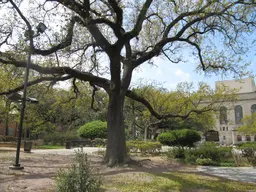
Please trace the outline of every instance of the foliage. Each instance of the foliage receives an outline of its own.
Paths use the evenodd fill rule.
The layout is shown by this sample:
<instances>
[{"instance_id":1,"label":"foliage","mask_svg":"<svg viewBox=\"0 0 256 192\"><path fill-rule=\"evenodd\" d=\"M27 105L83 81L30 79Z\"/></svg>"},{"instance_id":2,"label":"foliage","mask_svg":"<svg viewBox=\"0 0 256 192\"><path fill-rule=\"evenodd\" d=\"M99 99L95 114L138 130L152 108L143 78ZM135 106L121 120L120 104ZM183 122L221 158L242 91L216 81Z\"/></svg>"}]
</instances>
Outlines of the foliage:
<instances>
[{"instance_id":1,"label":"foliage","mask_svg":"<svg viewBox=\"0 0 256 192\"><path fill-rule=\"evenodd\" d=\"M196 159L196 164L199 165L212 165L216 164L212 159L208 158L200 158Z\"/></svg>"},{"instance_id":2,"label":"foliage","mask_svg":"<svg viewBox=\"0 0 256 192\"><path fill-rule=\"evenodd\" d=\"M242 119L243 125L238 128L237 130L240 132L251 135L256 134L256 114L255 112L253 113L251 114L253 115L247 116Z\"/></svg>"},{"instance_id":3,"label":"foliage","mask_svg":"<svg viewBox=\"0 0 256 192\"><path fill-rule=\"evenodd\" d=\"M213 142L206 142L202 144L197 148L178 148L176 147L172 149L167 153L167 157L170 158L179 158L184 159L186 163L192 164L196 164L199 162L200 164L204 164L204 161L207 165L207 162L211 163L211 165L216 165L222 163L232 163L234 162L233 158L232 149L231 147L217 147L217 145ZM197 163L197 159L199 159L198 161ZM210 159L212 161L208 161ZM208 160L204 160L207 159L208 159Z\"/></svg>"},{"instance_id":4,"label":"foliage","mask_svg":"<svg viewBox=\"0 0 256 192\"><path fill-rule=\"evenodd\" d=\"M189 151L187 151L186 157L190 155L193 155L198 158L209 158L215 162L220 162L221 153L219 151L215 143L213 142L206 142L199 146L199 148L193 149Z\"/></svg>"},{"instance_id":5,"label":"foliage","mask_svg":"<svg viewBox=\"0 0 256 192\"><path fill-rule=\"evenodd\" d=\"M101 181L99 177L95 175L95 171L91 168L87 155L82 150L78 150L75 155L75 157L74 161L71 166L68 170L60 170L56 179L56 192L98 192L100 189Z\"/></svg>"},{"instance_id":6,"label":"foliage","mask_svg":"<svg viewBox=\"0 0 256 192\"><path fill-rule=\"evenodd\" d=\"M183 158L181 159L185 158L185 150L187 150L181 147L173 147L172 149L168 150L167 154L168 158Z\"/></svg>"},{"instance_id":7,"label":"foliage","mask_svg":"<svg viewBox=\"0 0 256 192\"><path fill-rule=\"evenodd\" d=\"M29 96L36 98L40 101L38 104L31 104L27 105L26 112L27 116L26 117L24 126L30 130L32 134L32 137L36 139L39 138L46 133L55 131L60 132L64 132L74 130L86 123L97 119L104 121L106 120L106 105L107 99L105 93L101 91L97 91L95 95L95 100L96 104L93 106L96 108L101 108L97 112L90 109L91 105L91 97L87 97L91 90L87 83L77 83L76 86L80 91L78 95L73 92L72 88L68 89L52 88L48 89L45 84L29 87Z\"/></svg>"},{"instance_id":8,"label":"foliage","mask_svg":"<svg viewBox=\"0 0 256 192\"><path fill-rule=\"evenodd\" d=\"M242 150L242 154L244 158L245 156L250 164L251 163L254 166L256 166L256 142L251 142L253 143L245 143L240 146L240 149Z\"/></svg>"},{"instance_id":9,"label":"foliage","mask_svg":"<svg viewBox=\"0 0 256 192\"><path fill-rule=\"evenodd\" d=\"M129 152L133 152L150 153L159 153L161 149L161 145L162 146L159 142L146 141L132 140L131 141L127 141L126 144L127 148Z\"/></svg>"},{"instance_id":10,"label":"foliage","mask_svg":"<svg viewBox=\"0 0 256 192\"><path fill-rule=\"evenodd\" d=\"M175 130L168 132L162 133L157 137L158 141L164 145L173 146L185 146L192 147L194 143L199 141L201 140L201 136L200 135L197 131L193 130L186 129L183 129L179 130Z\"/></svg>"},{"instance_id":11,"label":"foliage","mask_svg":"<svg viewBox=\"0 0 256 192\"><path fill-rule=\"evenodd\" d=\"M16 142L17 140L17 138L12 136L1 136L0 134L0 142Z\"/></svg>"},{"instance_id":12,"label":"foliage","mask_svg":"<svg viewBox=\"0 0 256 192\"><path fill-rule=\"evenodd\" d=\"M87 123L79 128L78 131L78 135L83 138L95 139L96 138L106 138L107 136L107 124L106 122L98 121L93 121L88 123Z\"/></svg>"},{"instance_id":13,"label":"foliage","mask_svg":"<svg viewBox=\"0 0 256 192\"><path fill-rule=\"evenodd\" d=\"M64 145L65 142L72 140L78 140L82 139L80 138L75 134L73 133L75 132L63 132L65 133L57 132L51 132L53 133L49 133L45 135L44 136L43 138L44 144L50 144L55 145L57 144Z\"/></svg>"}]
</instances>

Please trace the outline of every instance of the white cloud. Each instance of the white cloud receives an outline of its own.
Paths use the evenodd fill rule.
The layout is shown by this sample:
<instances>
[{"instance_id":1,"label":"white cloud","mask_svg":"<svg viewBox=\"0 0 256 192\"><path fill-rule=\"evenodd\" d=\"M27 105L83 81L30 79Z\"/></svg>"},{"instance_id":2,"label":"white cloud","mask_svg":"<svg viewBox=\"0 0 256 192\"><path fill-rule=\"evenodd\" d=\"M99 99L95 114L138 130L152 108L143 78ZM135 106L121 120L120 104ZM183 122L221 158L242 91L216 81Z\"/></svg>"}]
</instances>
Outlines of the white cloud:
<instances>
[{"instance_id":1,"label":"white cloud","mask_svg":"<svg viewBox=\"0 0 256 192\"><path fill-rule=\"evenodd\" d=\"M190 79L190 74L181 70L182 69L177 69L175 73L175 75L180 79L178 80L185 81L189 81Z\"/></svg>"}]
</instances>

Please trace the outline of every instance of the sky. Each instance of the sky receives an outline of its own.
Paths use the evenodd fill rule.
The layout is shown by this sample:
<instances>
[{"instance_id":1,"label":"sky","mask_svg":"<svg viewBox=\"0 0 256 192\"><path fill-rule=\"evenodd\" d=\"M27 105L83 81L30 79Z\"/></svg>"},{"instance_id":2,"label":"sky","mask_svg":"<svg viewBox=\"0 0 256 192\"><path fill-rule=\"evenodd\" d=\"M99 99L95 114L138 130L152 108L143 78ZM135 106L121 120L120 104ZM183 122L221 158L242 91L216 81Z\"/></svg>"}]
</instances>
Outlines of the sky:
<instances>
[{"instance_id":1,"label":"sky","mask_svg":"<svg viewBox=\"0 0 256 192\"><path fill-rule=\"evenodd\" d=\"M165 88L169 90L174 90L178 83L187 81L188 82L193 82L196 87L198 82L202 81L208 83L214 90L215 86L215 81L229 80L234 79L232 75L225 77L218 75L212 74L211 76L207 75L207 77L203 72L199 73L195 71L198 61L198 60L190 57L184 52L184 56L187 61L182 63L176 64L172 63L166 59L156 59L153 66L145 63L139 69L134 71L132 81L132 85L138 84L142 81L145 82L147 81L152 82L156 82L160 84ZM243 58L246 61L252 64L247 68L253 73L251 74L256 75L256 54L255 50L251 50L253 51L247 54L249 55L244 55Z\"/></svg>"}]
</instances>

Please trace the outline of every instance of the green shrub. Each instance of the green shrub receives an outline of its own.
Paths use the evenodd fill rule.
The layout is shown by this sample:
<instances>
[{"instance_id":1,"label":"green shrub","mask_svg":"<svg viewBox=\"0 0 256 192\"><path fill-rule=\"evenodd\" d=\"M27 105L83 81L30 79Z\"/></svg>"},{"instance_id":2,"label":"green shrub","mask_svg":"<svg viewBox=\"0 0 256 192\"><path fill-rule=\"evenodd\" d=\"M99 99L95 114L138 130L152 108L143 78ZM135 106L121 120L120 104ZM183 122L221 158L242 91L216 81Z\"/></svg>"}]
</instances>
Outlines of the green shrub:
<instances>
[{"instance_id":1,"label":"green shrub","mask_svg":"<svg viewBox=\"0 0 256 192\"><path fill-rule=\"evenodd\" d=\"M12 136L0 136L0 142L16 142L17 140L17 138Z\"/></svg>"},{"instance_id":2,"label":"green shrub","mask_svg":"<svg viewBox=\"0 0 256 192\"><path fill-rule=\"evenodd\" d=\"M53 132L48 134L43 137L44 144L50 144L55 145L59 144L60 145L64 145L65 143L65 142L73 140L80 140L80 138L73 132Z\"/></svg>"},{"instance_id":3,"label":"green shrub","mask_svg":"<svg viewBox=\"0 0 256 192\"><path fill-rule=\"evenodd\" d=\"M106 138L107 136L107 122L97 121L93 121L89 123L87 123L79 128L78 131L78 135L83 138L95 139L96 138Z\"/></svg>"},{"instance_id":4,"label":"green shrub","mask_svg":"<svg viewBox=\"0 0 256 192\"><path fill-rule=\"evenodd\" d=\"M146 141L130 140L132 141L128 141L127 140L126 145L128 152L133 152L150 153L156 153L160 152L162 144L158 142Z\"/></svg>"},{"instance_id":5,"label":"green shrub","mask_svg":"<svg viewBox=\"0 0 256 192\"><path fill-rule=\"evenodd\" d=\"M185 158L185 149L181 147L174 147L167 152L172 154L168 155L171 157L172 156L174 158Z\"/></svg>"},{"instance_id":6,"label":"green shrub","mask_svg":"<svg viewBox=\"0 0 256 192\"><path fill-rule=\"evenodd\" d=\"M185 154L185 162L189 164L195 164L197 159L197 157L193 155L186 156Z\"/></svg>"},{"instance_id":7,"label":"green shrub","mask_svg":"<svg viewBox=\"0 0 256 192\"><path fill-rule=\"evenodd\" d=\"M59 171L59 172L56 179L56 192L96 192L100 191L100 189L101 181L99 177L95 175L93 170L90 166L87 156L82 150L80 150L76 152L76 153L74 161L69 169L65 171L63 170Z\"/></svg>"},{"instance_id":8,"label":"green shrub","mask_svg":"<svg viewBox=\"0 0 256 192\"><path fill-rule=\"evenodd\" d=\"M185 146L192 147L194 143L199 141L201 140L201 136L200 135L197 131L188 129L182 129L180 130L175 130L168 132L162 133L159 135L157 139L161 144L171 146Z\"/></svg>"},{"instance_id":9,"label":"green shrub","mask_svg":"<svg viewBox=\"0 0 256 192\"><path fill-rule=\"evenodd\" d=\"M198 157L198 155L202 158L209 158L216 162L220 162L220 153L217 147L216 143L212 142L207 142L203 143L203 144L199 146L199 148L195 150L195 152L197 155Z\"/></svg>"},{"instance_id":10,"label":"green shrub","mask_svg":"<svg viewBox=\"0 0 256 192\"><path fill-rule=\"evenodd\" d=\"M240 146L240 148L242 151L242 156L246 158L251 165L256 166L256 142L253 142L249 143L245 143Z\"/></svg>"},{"instance_id":11,"label":"green shrub","mask_svg":"<svg viewBox=\"0 0 256 192\"><path fill-rule=\"evenodd\" d=\"M107 140L106 139L96 138L95 139L90 142L92 142L92 146L97 147L99 147L104 146L102 147L106 146L107 142Z\"/></svg>"},{"instance_id":12,"label":"green shrub","mask_svg":"<svg viewBox=\"0 0 256 192\"><path fill-rule=\"evenodd\" d=\"M157 139L161 144L171 146L177 145L177 141L173 133L171 132L166 132L159 134L159 136L157 138Z\"/></svg>"},{"instance_id":13,"label":"green shrub","mask_svg":"<svg viewBox=\"0 0 256 192\"><path fill-rule=\"evenodd\" d=\"M200 158L196 159L196 164L199 165L215 165L216 164L212 159L208 158Z\"/></svg>"}]
</instances>

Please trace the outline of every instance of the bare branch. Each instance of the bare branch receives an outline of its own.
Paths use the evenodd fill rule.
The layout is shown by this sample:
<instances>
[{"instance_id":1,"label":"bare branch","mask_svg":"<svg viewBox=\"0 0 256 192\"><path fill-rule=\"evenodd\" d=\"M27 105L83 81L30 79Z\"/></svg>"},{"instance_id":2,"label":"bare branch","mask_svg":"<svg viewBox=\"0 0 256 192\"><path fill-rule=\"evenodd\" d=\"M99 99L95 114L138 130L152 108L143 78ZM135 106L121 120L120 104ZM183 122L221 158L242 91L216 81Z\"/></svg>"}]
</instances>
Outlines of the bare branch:
<instances>
[{"instance_id":1,"label":"bare branch","mask_svg":"<svg viewBox=\"0 0 256 192\"><path fill-rule=\"evenodd\" d=\"M142 29L142 25L144 20L145 20L147 12L153 0L146 0L146 1L143 6L138 16L136 23L134 27L131 31L127 33L128 39L131 39L135 37L139 34Z\"/></svg>"},{"instance_id":2,"label":"bare branch","mask_svg":"<svg viewBox=\"0 0 256 192\"><path fill-rule=\"evenodd\" d=\"M83 72L73 69L69 67L42 67L38 65L31 63L30 68L31 69L36 71L42 74L61 75L69 75L76 78L84 81L88 81L93 83L98 86L103 88L106 90L108 90L110 85L109 80L105 79L106 78L99 77L87 72ZM17 61L13 59L11 60L5 60L1 58L0 59L0 63L7 64L11 64L19 68L25 68L26 66L26 61Z\"/></svg>"},{"instance_id":3,"label":"bare branch","mask_svg":"<svg viewBox=\"0 0 256 192\"><path fill-rule=\"evenodd\" d=\"M69 76L55 77L42 77L38 79L28 82L27 86L32 86L42 82L49 81L55 81L55 82L59 81L63 81L67 80L71 78L71 76L67 75ZM23 90L24 86L25 85L21 85L13 89L3 92L0 93L0 95L5 95L16 92Z\"/></svg>"}]
</instances>

